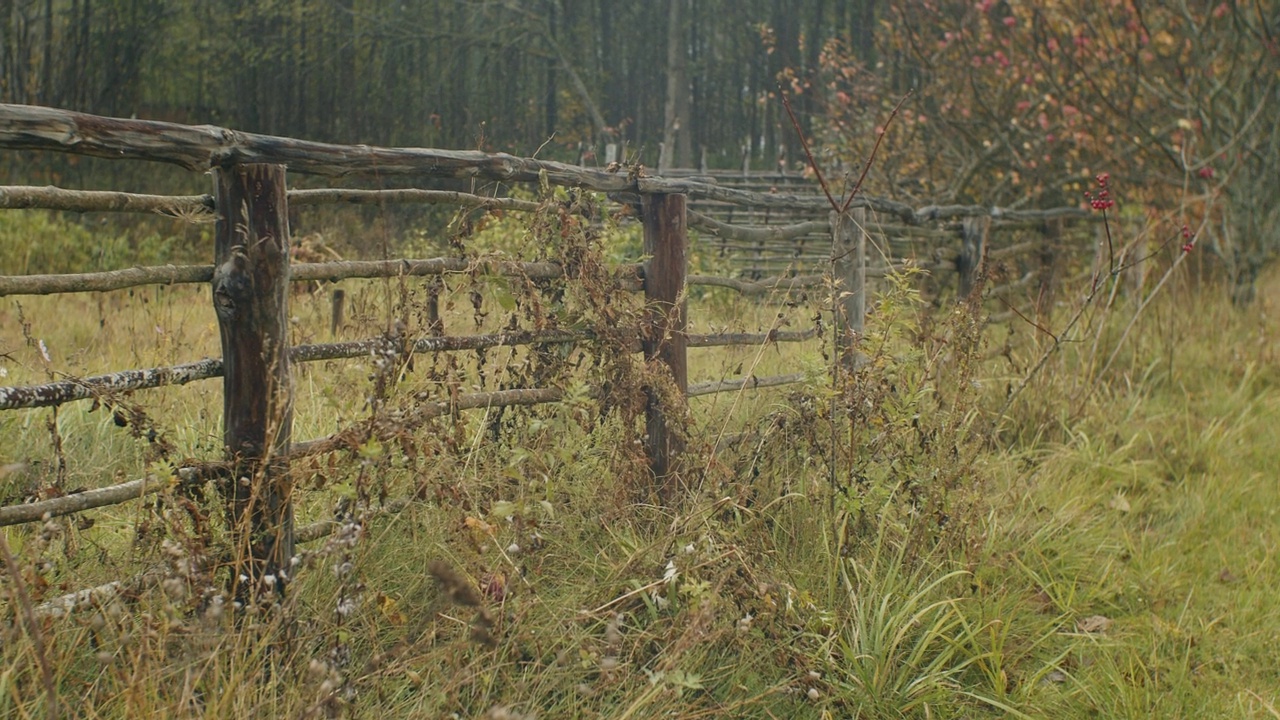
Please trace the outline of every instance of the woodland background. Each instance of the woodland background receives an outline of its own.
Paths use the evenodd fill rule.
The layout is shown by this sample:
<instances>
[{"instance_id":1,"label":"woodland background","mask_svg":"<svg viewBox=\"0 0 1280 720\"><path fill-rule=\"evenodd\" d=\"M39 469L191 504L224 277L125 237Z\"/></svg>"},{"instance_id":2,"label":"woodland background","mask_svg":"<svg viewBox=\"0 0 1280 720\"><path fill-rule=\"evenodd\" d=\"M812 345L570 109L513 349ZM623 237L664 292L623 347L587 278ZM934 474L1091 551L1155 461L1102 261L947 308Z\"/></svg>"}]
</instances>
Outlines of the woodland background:
<instances>
[{"instance_id":1,"label":"woodland background","mask_svg":"<svg viewBox=\"0 0 1280 720\"><path fill-rule=\"evenodd\" d=\"M1009 2L1002 0L652 0L409 0L5 0L0 3L0 101L57 106L100 114L201 123L331 142L483 149L605 166L608 143L621 148L617 160L651 166L805 170L808 163L778 93L791 96L801 131L813 141L829 174L861 167L898 101L904 98L866 189L917 204L959 202L1051 206L1081 201L1098 173L1112 173L1113 198L1137 225L1156 220L1153 243L1177 236L1185 224L1232 279L1237 302L1249 302L1258 270L1280 246L1276 212L1280 173L1280 8L1269 0L1148 4L1124 0ZM31 182L34 167L45 169L49 181L72 186L120 185L119 165L46 158L7 164L11 181Z\"/></svg>"}]
</instances>

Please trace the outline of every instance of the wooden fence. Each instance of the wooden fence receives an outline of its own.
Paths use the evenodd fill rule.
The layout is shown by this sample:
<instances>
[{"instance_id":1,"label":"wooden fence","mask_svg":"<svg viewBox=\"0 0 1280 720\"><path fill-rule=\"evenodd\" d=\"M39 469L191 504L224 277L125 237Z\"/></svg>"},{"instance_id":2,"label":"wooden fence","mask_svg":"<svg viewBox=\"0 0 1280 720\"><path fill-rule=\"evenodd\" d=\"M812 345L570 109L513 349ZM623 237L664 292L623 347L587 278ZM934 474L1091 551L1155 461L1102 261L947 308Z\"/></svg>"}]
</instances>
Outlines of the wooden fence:
<instances>
[{"instance_id":1,"label":"wooden fence","mask_svg":"<svg viewBox=\"0 0 1280 720\"><path fill-rule=\"evenodd\" d=\"M895 263L869 261L869 245L910 233L950 250L930 267L959 270L964 293L982 263L1001 254L1045 254L1052 242L993 248L986 242L993 228L1034 225L1054 234L1059 220L1088 217L1081 210L1011 211L975 206L931 206L918 209L880 198L858 196L847 213L833 212L823 197L732 188L694 178L652 178L637 167L611 172L502 154L428 149L342 146L199 126L100 117L47 108L0 105L0 148L41 150L176 164L194 172L214 171L217 192L199 196L163 196L39 187L0 187L0 208L39 208L80 212L133 212L215 216L215 251L210 265L141 267L89 273L0 277L0 296L119 290L149 284L211 283L223 355L174 366L130 370L28 386L0 387L0 410L47 407L222 376L224 405L224 458L177 467L174 478L146 478L0 509L0 527L126 502L177 484L221 480L242 557L233 577L248 578L250 587L271 576L282 590L296 542L323 537L332 524L294 527L288 466L299 459L358 446L381 431L376 422L359 423L328 436L297 442L292 437L290 368L297 363L369 356L385 338L289 347L287 328L290 282L470 273L574 281L572 269L557 262L519 262L456 258L290 263L288 207L327 204L429 203L520 212L537 211L539 204L517 199L431 190L286 189L286 172L330 177L451 178L570 187L606 193L611 200L636 207L643 226L645 262L618 268L617 290L644 292L647 322L632 349L664 367L681 398L803 381L801 374L692 383L688 381L687 348L814 340L815 330L699 335L687 333L686 287L724 287L747 295L835 285L843 291L835 313L842 346L861 331L866 307L866 277L891 270ZM740 244L786 243L817 236L825 239L808 275L792 271L768 277L723 277L689 274L689 228L695 229L726 252L739 253ZM650 388L646 419L646 448L658 498L674 501L683 433L678 419ZM421 337L404 342L401 352L426 353L588 341L591 332L517 330L482 335ZM531 387L461 395L448 401L423 398L399 424L408 428L458 410L559 402L563 393L557 388ZM785 219L785 224L738 225L688 208L689 201L744 208L743 218L763 210Z\"/></svg>"}]
</instances>

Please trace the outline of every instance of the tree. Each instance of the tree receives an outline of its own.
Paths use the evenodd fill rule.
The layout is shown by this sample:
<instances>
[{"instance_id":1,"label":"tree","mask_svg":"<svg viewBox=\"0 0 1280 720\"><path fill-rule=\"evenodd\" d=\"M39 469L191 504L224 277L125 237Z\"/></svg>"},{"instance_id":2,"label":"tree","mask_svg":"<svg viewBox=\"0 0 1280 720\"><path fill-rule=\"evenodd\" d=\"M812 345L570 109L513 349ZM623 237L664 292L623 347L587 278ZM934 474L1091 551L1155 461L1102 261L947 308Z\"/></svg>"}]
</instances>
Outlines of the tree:
<instances>
[{"instance_id":1,"label":"tree","mask_svg":"<svg viewBox=\"0 0 1280 720\"><path fill-rule=\"evenodd\" d=\"M895 58L890 73L868 68L842 44L830 43L824 52L817 87L831 119L822 133L835 154L850 162L865 156L890 103L909 90L914 95L886 142L874 181L879 191L908 198L1002 204L1058 204L1080 198L1098 172L1111 172L1126 204L1157 220L1169 237L1183 224L1204 225L1202 243L1221 257L1233 279L1237 300L1248 301L1257 269L1280 249L1275 213L1280 155L1275 118L1280 109L1280 11L1272 7L1223 3L1215 7L1149 6L1126 0L1021 4L993 1L923 0L893 7L881 42L880 55Z\"/></svg>"},{"instance_id":2,"label":"tree","mask_svg":"<svg viewBox=\"0 0 1280 720\"><path fill-rule=\"evenodd\" d=\"M662 151L658 170L663 171L671 167L690 167L692 163L690 108L690 90L688 72L689 55L688 28L684 6L687 0L668 0L667 65L666 94Z\"/></svg>"}]
</instances>

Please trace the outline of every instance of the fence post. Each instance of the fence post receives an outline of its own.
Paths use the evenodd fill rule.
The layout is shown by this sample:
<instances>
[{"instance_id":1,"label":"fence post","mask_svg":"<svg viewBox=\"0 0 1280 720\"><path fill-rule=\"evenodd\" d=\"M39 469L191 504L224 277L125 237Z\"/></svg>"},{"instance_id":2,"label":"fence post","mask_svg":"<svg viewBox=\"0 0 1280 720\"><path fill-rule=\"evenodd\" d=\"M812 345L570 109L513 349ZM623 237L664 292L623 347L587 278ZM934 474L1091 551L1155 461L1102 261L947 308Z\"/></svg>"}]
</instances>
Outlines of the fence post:
<instances>
[{"instance_id":1,"label":"fence post","mask_svg":"<svg viewBox=\"0 0 1280 720\"><path fill-rule=\"evenodd\" d=\"M961 301L966 300L971 292L978 276L983 259L990 220L989 216L982 217L966 217L962 222L962 237L961 250L956 262L959 279L959 297Z\"/></svg>"},{"instance_id":2,"label":"fence post","mask_svg":"<svg viewBox=\"0 0 1280 720\"><path fill-rule=\"evenodd\" d=\"M235 544L232 586L235 598L244 604L265 589L283 594L294 553L293 514L286 456L290 444L292 407L288 349L289 228L284 165L244 164L216 170L216 218L213 299L220 330L224 372L224 446L234 469L226 495Z\"/></svg>"},{"instance_id":3,"label":"fence post","mask_svg":"<svg viewBox=\"0 0 1280 720\"><path fill-rule=\"evenodd\" d=\"M1036 304L1037 317L1043 317L1051 313L1055 298L1055 289L1064 221L1059 218L1046 220L1042 228L1043 239L1038 256L1039 264L1038 290Z\"/></svg>"},{"instance_id":4,"label":"fence post","mask_svg":"<svg viewBox=\"0 0 1280 720\"><path fill-rule=\"evenodd\" d=\"M642 344L646 362L658 361L670 371L682 405L687 397L688 382L687 361L687 307L685 287L687 272L687 231L686 196L682 194L645 194L642 199L642 217L644 232L644 253L649 256L644 273L644 288L648 317ZM673 408L662 402L659 393L650 387L646 411L647 451L651 468L657 481L659 497L669 502L675 499L677 460L684 447L684 427L672 427L683 420L681 416L671 417L667 411L683 412L683 408Z\"/></svg>"},{"instance_id":5,"label":"fence post","mask_svg":"<svg viewBox=\"0 0 1280 720\"><path fill-rule=\"evenodd\" d=\"M857 207L843 214L832 211L830 215L833 242L832 253L834 278L839 281L839 295L835 307L837 336L840 340L839 355L842 363L848 365L854 361L853 337L863 334L866 308L865 208Z\"/></svg>"},{"instance_id":6,"label":"fence post","mask_svg":"<svg viewBox=\"0 0 1280 720\"><path fill-rule=\"evenodd\" d=\"M331 337L337 337L344 324L345 291L341 288L332 290L331 299Z\"/></svg>"}]
</instances>

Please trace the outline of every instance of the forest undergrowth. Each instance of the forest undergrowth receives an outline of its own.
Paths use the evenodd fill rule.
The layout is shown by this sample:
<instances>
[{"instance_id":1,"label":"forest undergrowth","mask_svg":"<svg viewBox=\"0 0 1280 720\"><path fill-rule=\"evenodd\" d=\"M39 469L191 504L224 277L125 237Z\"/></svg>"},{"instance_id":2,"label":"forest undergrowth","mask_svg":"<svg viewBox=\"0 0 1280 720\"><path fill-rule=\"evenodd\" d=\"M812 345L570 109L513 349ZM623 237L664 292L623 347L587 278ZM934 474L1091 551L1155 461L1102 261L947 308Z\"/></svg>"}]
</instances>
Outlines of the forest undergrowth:
<instances>
[{"instance_id":1,"label":"forest undergrowth","mask_svg":"<svg viewBox=\"0 0 1280 720\"><path fill-rule=\"evenodd\" d=\"M695 380L807 371L804 385L691 399L681 501L666 507L645 492L635 413L654 372L603 336L636 328L639 305L606 298L610 262L635 252L635 236L593 231L564 197L522 230L504 220L466 239L487 254L528 259L570 255L586 282L553 286L466 277L348 284L349 318L340 340L376 333L482 332L506 326L592 328L604 338L580 353L563 348L409 357L323 363L296 367L295 438L318 437L418 397L552 383L567 392L563 404L452 415L297 466L299 522L330 521L332 533L306 544L287 599L269 608L234 609L227 596L217 492L168 491L117 507L0 530L11 553L0 595L0 717L457 717L461 718L646 717L1280 717L1280 608L1275 606L1280 408L1271 277L1247 312L1176 273L1126 334L1139 302L1122 291L1079 311L1091 288L1063 288L1059 309L1032 320L986 326L981 304L927 303L918 274L889 278L877 289L855 368L833 374L829 342L690 351ZM222 397L215 381L62 407L0 414L0 498L5 504L170 470L184 459L218 455ZM217 333L206 287L5 300L0 307L0 384L15 385L217 355ZM694 332L809 328L828 309L825 294L745 300L715 290L689 296ZM329 339L325 289L294 295L294 343ZM128 591L69 613L49 604L71 590L145 576Z\"/></svg>"}]
</instances>

